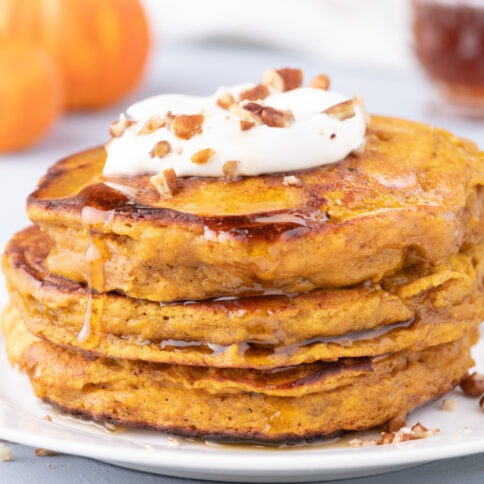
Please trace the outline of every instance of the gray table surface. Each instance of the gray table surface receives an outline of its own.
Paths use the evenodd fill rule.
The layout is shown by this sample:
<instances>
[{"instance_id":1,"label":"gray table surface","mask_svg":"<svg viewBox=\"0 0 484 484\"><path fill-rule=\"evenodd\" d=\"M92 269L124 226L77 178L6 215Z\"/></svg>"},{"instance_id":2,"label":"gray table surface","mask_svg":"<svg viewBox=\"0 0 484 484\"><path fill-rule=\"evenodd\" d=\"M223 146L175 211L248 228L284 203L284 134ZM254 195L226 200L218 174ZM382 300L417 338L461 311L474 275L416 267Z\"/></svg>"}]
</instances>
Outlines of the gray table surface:
<instances>
[{"instance_id":1,"label":"gray table surface","mask_svg":"<svg viewBox=\"0 0 484 484\"><path fill-rule=\"evenodd\" d=\"M303 67L308 77L321 72L330 73L336 90L350 95L356 93L362 95L370 112L422 120L452 130L457 134L473 139L484 149L484 121L455 119L444 112L432 101L431 89L416 69L405 72L355 70L346 66L316 63L314 59L295 56L289 53L266 51L245 46L226 47L213 45L167 44L162 52L154 54L146 79L138 91L116 106L96 113L70 114L65 116L46 139L34 149L19 153L0 156L0 246L6 243L11 234L29 224L24 212L25 197L49 165L68 154L106 141L108 124L134 100L161 92L183 92L195 94L208 94L221 84L227 85L259 79L262 72L267 68L285 65ZM35 483L39 484L74 483L147 483L158 482L169 483L182 482L182 479L149 475L114 467L110 465L83 458L70 456L36 457L32 448L11 444L15 459L11 462L0 462L0 483ZM484 454L437 462L394 473L359 479L358 482L372 484L391 482L395 483L422 482L445 484L454 482L479 483L484 482Z\"/></svg>"},{"instance_id":2,"label":"gray table surface","mask_svg":"<svg viewBox=\"0 0 484 484\"><path fill-rule=\"evenodd\" d=\"M11 462L0 463L0 483L5 484L21 483L50 484L109 484L113 483L120 484L128 483L145 484L161 483L165 484L202 483L206 481L160 476L128 470L84 458L67 456L43 457L36 457L32 448L16 445L12 445L15 460ZM409 484L422 482L432 484L449 484L453 483L480 484L484 481L484 453L474 456L446 460L423 465L406 470L370 477L337 481L341 483L382 484L391 482L393 484Z\"/></svg>"}]
</instances>

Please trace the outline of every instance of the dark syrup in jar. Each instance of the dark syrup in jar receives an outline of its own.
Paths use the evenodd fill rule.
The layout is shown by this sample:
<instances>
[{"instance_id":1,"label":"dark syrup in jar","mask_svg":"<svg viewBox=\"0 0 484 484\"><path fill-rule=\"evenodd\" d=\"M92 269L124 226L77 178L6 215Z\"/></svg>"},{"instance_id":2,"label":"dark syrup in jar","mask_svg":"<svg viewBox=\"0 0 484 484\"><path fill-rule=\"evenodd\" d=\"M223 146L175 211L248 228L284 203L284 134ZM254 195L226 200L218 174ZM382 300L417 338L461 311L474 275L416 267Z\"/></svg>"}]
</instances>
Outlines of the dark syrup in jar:
<instances>
[{"instance_id":1,"label":"dark syrup in jar","mask_svg":"<svg viewBox=\"0 0 484 484\"><path fill-rule=\"evenodd\" d=\"M435 82L438 89L451 104L461 107L464 112L480 114L484 115L484 0L413 0L415 47L416 53L422 65L431 79Z\"/></svg>"}]
</instances>

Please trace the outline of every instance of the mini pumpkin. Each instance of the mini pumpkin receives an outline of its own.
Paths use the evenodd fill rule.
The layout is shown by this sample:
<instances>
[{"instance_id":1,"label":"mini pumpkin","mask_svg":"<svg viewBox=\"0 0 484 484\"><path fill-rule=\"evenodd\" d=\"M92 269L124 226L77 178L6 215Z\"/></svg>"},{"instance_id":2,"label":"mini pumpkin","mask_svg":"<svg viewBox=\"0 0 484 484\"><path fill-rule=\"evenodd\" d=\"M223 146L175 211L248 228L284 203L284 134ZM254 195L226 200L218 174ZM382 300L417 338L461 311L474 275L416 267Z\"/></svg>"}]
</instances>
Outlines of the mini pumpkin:
<instances>
[{"instance_id":1,"label":"mini pumpkin","mask_svg":"<svg viewBox=\"0 0 484 484\"><path fill-rule=\"evenodd\" d=\"M150 42L147 21L143 9L138 0L2 0L0 28L0 37L27 39L44 48L57 61L64 83L66 107L73 109L105 106L117 100L134 87L140 78L146 61Z\"/></svg>"},{"instance_id":2,"label":"mini pumpkin","mask_svg":"<svg viewBox=\"0 0 484 484\"><path fill-rule=\"evenodd\" d=\"M0 152L10 151L26 147L34 143L48 130L61 114L63 106L62 89L62 81L55 62L47 53L32 44L21 41L0 41L0 111Z\"/></svg>"}]
</instances>

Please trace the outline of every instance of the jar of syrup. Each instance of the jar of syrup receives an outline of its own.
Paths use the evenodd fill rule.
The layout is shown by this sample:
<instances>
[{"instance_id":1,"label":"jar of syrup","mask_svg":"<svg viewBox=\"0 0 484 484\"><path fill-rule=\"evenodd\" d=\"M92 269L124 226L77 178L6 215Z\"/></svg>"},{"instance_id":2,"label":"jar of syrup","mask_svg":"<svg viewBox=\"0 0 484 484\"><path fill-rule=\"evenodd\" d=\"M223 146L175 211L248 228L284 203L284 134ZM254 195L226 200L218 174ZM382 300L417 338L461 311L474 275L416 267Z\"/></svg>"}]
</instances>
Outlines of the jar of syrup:
<instances>
[{"instance_id":1,"label":"jar of syrup","mask_svg":"<svg viewBox=\"0 0 484 484\"><path fill-rule=\"evenodd\" d=\"M423 67L447 102L458 108L461 113L484 115L484 0L413 0L415 48L416 53Z\"/></svg>"}]
</instances>

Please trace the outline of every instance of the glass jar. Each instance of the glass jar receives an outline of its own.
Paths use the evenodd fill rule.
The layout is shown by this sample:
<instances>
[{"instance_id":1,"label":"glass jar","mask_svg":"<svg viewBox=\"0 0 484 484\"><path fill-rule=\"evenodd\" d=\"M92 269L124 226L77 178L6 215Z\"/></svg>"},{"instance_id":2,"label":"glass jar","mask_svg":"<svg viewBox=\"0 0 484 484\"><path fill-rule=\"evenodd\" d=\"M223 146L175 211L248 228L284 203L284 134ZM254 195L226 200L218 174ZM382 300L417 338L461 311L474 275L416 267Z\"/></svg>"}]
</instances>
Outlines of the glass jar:
<instances>
[{"instance_id":1,"label":"glass jar","mask_svg":"<svg viewBox=\"0 0 484 484\"><path fill-rule=\"evenodd\" d=\"M413 0L415 50L419 60L426 72L446 101L465 114L484 115L484 0Z\"/></svg>"}]
</instances>

